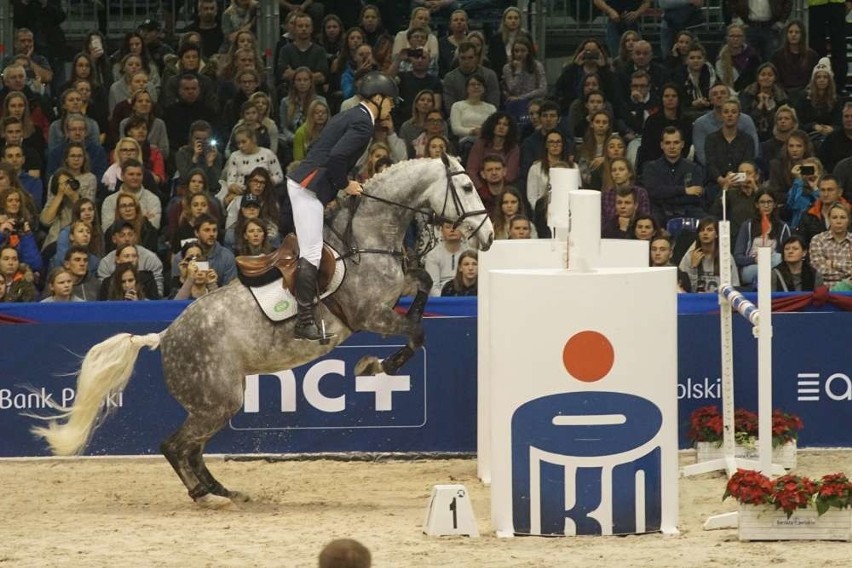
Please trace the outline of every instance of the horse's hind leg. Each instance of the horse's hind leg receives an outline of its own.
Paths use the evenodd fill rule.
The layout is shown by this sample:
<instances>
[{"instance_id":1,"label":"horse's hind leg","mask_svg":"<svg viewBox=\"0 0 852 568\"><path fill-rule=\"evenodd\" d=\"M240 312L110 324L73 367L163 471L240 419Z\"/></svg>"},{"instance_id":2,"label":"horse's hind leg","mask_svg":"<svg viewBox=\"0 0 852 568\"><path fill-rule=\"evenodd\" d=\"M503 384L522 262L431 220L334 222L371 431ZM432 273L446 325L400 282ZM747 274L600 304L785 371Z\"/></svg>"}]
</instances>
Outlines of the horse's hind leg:
<instances>
[{"instance_id":1,"label":"horse's hind leg","mask_svg":"<svg viewBox=\"0 0 852 568\"><path fill-rule=\"evenodd\" d=\"M249 496L243 493L226 489L219 481L215 479L206 466L203 457L204 446L202 446L198 451L193 453L189 458L189 462L197 478L203 482L208 487L211 494L227 498L234 502L246 502L250 500Z\"/></svg>"},{"instance_id":2,"label":"horse's hind leg","mask_svg":"<svg viewBox=\"0 0 852 568\"><path fill-rule=\"evenodd\" d=\"M221 508L231 504L231 499L226 495L218 494L228 492L212 476L204 465L202 456L203 448L207 441L224 426L231 415L225 416L219 409L215 414L191 412L181 427L161 445L161 451L172 466L188 490L189 495L196 503L209 508Z\"/></svg>"}]
</instances>

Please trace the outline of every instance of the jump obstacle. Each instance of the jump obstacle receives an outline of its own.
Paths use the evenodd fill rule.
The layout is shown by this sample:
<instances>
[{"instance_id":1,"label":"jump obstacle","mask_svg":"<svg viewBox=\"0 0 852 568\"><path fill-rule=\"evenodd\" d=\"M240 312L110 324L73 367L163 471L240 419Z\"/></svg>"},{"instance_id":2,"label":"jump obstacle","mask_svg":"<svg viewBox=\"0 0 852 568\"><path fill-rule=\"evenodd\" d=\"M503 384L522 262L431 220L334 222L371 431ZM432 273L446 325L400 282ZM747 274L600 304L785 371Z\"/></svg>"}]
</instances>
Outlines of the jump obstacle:
<instances>
[{"instance_id":1,"label":"jump obstacle","mask_svg":"<svg viewBox=\"0 0 852 568\"><path fill-rule=\"evenodd\" d=\"M731 281L730 221L724 220L719 222L719 243L720 285L717 292L720 308L723 432L723 458L702 462L682 468L682 476L690 476L720 470L726 471L728 477L732 476L738 468L757 469L766 475L783 474L785 470L782 466L772 463L772 334L771 283L771 246L758 246L758 305L754 304L733 288ZM733 347L733 309L752 324L752 333L757 338L758 362L758 461L735 457L735 445ZM705 530L737 527L737 512L712 516L704 524Z\"/></svg>"}]
</instances>

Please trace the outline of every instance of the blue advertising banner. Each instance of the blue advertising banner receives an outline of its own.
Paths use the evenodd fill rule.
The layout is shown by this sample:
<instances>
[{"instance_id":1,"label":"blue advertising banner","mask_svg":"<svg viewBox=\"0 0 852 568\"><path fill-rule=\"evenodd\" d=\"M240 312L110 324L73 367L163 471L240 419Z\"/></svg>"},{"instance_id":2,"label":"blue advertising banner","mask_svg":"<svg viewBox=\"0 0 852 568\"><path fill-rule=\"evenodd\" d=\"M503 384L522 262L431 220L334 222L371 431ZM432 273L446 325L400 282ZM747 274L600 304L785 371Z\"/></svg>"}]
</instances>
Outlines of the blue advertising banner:
<instances>
[{"instance_id":1,"label":"blue advertising banner","mask_svg":"<svg viewBox=\"0 0 852 568\"><path fill-rule=\"evenodd\" d=\"M399 345L399 338L386 339L360 332L325 358L294 370L247 378L245 406L207 447L211 453L366 452L474 452L476 444L476 319L468 317L426 319L427 346L397 376L356 377L353 366L365 353L385 357ZM123 322L112 316L96 317L111 311L102 305L86 305L88 320L0 326L3 347L0 354L0 457L49 455L45 447L28 433L34 421L21 413L46 413L47 399L64 405L73 401L76 370L82 357L92 345L118 332L149 333L163 330L182 307L169 302L149 302L143 311L124 308ZM852 313L777 314L774 318L773 406L800 415L806 425L800 437L800 446L852 446L852 369L845 359L852 330ZM142 351L128 390L106 403L115 411L95 434L87 452L91 455L123 455L156 454L160 443L183 421L184 411L165 390L158 352ZM721 403L720 356L718 315L679 315L678 322L680 446L687 447L686 433L690 412L700 406ZM745 319L734 317L736 406L756 410L756 342ZM20 309L13 315L35 319L45 306L33 305L29 311Z\"/></svg>"}]
</instances>

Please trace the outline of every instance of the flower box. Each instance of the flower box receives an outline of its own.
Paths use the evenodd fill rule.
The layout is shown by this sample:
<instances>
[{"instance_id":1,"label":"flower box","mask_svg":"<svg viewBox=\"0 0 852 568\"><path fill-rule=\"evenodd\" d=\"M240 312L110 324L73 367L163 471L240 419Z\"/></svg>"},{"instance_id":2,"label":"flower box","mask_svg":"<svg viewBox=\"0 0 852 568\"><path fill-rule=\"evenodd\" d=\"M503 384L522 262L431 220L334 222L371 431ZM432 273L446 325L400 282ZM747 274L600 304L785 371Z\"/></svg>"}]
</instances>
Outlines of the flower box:
<instances>
[{"instance_id":1,"label":"flower box","mask_svg":"<svg viewBox=\"0 0 852 568\"><path fill-rule=\"evenodd\" d=\"M852 540L852 509L830 509L820 516L815 508L796 509L789 518L785 512L770 505L740 505L738 511L738 538L742 541L789 540L825 540L848 541Z\"/></svg>"},{"instance_id":2,"label":"flower box","mask_svg":"<svg viewBox=\"0 0 852 568\"><path fill-rule=\"evenodd\" d=\"M797 442L794 440L773 448L772 457L772 463L778 464L787 469L792 469L796 467L797 461ZM696 463L724 458L724 446L713 442L695 442L696 454ZM747 446L739 444L735 445L735 457L743 459L758 460L758 441L755 439L754 443Z\"/></svg>"}]
</instances>

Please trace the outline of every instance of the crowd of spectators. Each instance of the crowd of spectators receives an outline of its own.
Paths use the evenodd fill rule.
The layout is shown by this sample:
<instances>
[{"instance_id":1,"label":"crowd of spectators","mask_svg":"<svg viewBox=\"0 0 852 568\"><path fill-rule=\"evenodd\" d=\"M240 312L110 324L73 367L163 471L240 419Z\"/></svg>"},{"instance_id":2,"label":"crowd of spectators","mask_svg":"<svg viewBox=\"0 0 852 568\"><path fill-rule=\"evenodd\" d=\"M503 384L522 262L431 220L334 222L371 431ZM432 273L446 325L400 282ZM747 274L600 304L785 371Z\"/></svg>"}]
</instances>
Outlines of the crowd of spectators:
<instances>
[{"instance_id":1,"label":"crowd of spectators","mask_svg":"<svg viewBox=\"0 0 852 568\"><path fill-rule=\"evenodd\" d=\"M709 293L719 285L718 219L732 220L734 273L743 286L754 285L757 246L775 246L773 281L777 289L807 289L819 283L852 287L852 237L844 188L852 187L852 103L845 102L845 71L826 39L830 31L821 6L813 6L809 26L790 18L790 2L729 0L725 5L730 19L721 48L710 50L691 33L698 3L663 2L663 52L641 37L638 22L652 4L647 0L593 0L607 20L606 39L584 38L552 82L524 25L526 15L510 1L490 34L481 33L464 7L476 10L479 2L412 0L409 21L396 29L383 25L388 8L359 2L282 3L282 35L273 53L261 53L256 36L258 13L256 0L193 0L194 21L167 42L162 23L149 18L113 45L97 30L86 35L79 53L69 57L58 1L15 2L14 52L3 60L0 119L0 301L132 300L199 297L236 277L234 255L268 253L294 226L284 182L285 171L301 158L334 114L358 104L357 84L368 71L381 70L397 80L403 101L391 119L377 123L373 140L350 176L364 183L394 162L455 154L462 160L493 220L497 238L545 238L551 234L546 222L552 168L578 168L582 187L602 191L602 236L650 241L650 265L678 264L680 290ZM477 260L458 231L447 225L423 263L433 280L433 295L475 295Z\"/></svg>"}]
</instances>

